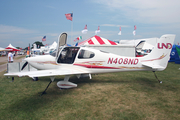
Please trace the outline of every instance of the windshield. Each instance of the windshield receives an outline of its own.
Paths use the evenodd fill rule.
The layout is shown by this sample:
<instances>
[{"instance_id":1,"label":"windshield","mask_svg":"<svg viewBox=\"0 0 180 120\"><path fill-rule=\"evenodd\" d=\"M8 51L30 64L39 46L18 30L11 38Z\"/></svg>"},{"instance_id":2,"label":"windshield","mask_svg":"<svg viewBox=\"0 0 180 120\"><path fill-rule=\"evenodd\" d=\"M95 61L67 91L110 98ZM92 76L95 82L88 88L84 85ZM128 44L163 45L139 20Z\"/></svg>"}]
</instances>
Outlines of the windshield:
<instances>
[{"instance_id":1,"label":"windshield","mask_svg":"<svg viewBox=\"0 0 180 120\"><path fill-rule=\"evenodd\" d=\"M56 57L56 48L55 50L51 52L50 50L50 55L54 57Z\"/></svg>"}]
</instances>

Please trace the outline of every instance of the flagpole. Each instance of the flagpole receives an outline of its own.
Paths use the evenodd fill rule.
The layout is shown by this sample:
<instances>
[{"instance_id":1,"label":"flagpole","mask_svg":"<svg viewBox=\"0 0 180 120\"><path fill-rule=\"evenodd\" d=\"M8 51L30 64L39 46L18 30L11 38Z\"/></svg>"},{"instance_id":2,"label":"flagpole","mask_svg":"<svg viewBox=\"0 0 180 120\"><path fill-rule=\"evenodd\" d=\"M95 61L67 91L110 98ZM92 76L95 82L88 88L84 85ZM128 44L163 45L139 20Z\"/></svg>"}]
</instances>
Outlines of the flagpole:
<instances>
[{"instance_id":1,"label":"flagpole","mask_svg":"<svg viewBox=\"0 0 180 120\"><path fill-rule=\"evenodd\" d=\"M135 45L135 34L134 36L134 47Z\"/></svg>"},{"instance_id":2,"label":"flagpole","mask_svg":"<svg viewBox=\"0 0 180 120\"><path fill-rule=\"evenodd\" d=\"M72 44L72 39L73 27L73 21L72 19L71 28L71 46ZM72 14L73 16L73 11L72 10ZM75 17L73 17L73 18L74 18Z\"/></svg>"},{"instance_id":3,"label":"flagpole","mask_svg":"<svg viewBox=\"0 0 180 120\"><path fill-rule=\"evenodd\" d=\"M73 26L73 20L71 23L71 46L72 44L72 38Z\"/></svg>"},{"instance_id":4,"label":"flagpole","mask_svg":"<svg viewBox=\"0 0 180 120\"><path fill-rule=\"evenodd\" d=\"M135 45L135 41L136 29L136 25L134 25L134 29L133 33L134 37L134 47Z\"/></svg>"},{"instance_id":5,"label":"flagpole","mask_svg":"<svg viewBox=\"0 0 180 120\"><path fill-rule=\"evenodd\" d=\"M119 38L119 42L120 44L121 36L121 25L119 29L120 30L118 34L120 36Z\"/></svg>"},{"instance_id":6,"label":"flagpole","mask_svg":"<svg viewBox=\"0 0 180 120\"><path fill-rule=\"evenodd\" d=\"M119 37L120 35L119 41L120 43L121 37L121 32L120 30L120 34Z\"/></svg>"},{"instance_id":7,"label":"flagpole","mask_svg":"<svg viewBox=\"0 0 180 120\"><path fill-rule=\"evenodd\" d=\"M134 29L133 34L134 45L135 47L135 31Z\"/></svg>"}]
</instances>

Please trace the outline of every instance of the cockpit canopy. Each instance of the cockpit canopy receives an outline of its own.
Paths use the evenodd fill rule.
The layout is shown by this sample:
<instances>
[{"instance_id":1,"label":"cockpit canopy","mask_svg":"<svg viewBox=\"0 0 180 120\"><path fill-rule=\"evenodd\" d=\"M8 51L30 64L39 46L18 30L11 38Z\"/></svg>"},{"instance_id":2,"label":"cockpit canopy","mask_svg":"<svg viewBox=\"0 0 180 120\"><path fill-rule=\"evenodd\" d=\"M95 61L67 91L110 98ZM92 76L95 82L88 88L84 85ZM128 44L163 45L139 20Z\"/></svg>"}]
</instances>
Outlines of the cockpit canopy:
<instances>
[{"instance_id":1,"label":"cockpit canopy","mask_svg":"<svg viewBox=\"0 0 180 120\"><path fill-rule=\"evenodd\" d=\"M73 64L75 60L76 56L79 56L76 58L81 59L89 59L94 57L95 55L95 53L91 51L83 49L80 49L80 47L63 47L58 56L57 63L62 63Z\"/></svg>"}]
</instances>

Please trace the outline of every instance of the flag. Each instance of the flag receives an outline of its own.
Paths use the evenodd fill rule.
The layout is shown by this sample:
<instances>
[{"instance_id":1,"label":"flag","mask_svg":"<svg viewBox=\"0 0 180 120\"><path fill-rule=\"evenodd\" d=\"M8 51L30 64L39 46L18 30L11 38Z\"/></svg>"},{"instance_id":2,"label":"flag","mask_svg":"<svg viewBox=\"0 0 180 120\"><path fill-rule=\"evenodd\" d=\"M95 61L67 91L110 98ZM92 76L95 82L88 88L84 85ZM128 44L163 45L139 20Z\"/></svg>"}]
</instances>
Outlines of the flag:
<instances>
[{"instance_id":1,"label":"flag","mask_svg":"<svg viewBox=\"0 0 180 120\"><path fill-rule=\"evenodd\" d=\"M46 37L45 35L42 39L42 41L46 41Z\"/></svg>"},{"instance_id":2,"label":"flag","mask_svg":"<svg viewBox=\"0 0 180 120\"><path fill-rule=\"evenodd\" d=\"M118 35L121 35L121 31L119 31Z\"/></svg>"},{"instance_id":3,"label":"flag","mask_svg":"<svg viewBox=\"0 0 180 120\"><path fill-rule=\"evenodd\" d=\"M180 56L180 47L179 49L176 45L176 49L179 56Z\"/></svg>"},{"instance_id":4,"label":"flag","mask_svg":"<svg viewBox=\"0 0 180 120\"><path fill-rule=\"evenodd\" d=\"M133 35L136 35L136 31L135 31L137 28L135 24L134 27Z\"/></svg>"},{"instance_id":5,"label":"flag","mask_svg":"<svg viewBox=\"0 0 180 120\"><path fill-rule=\"evenodd\" d=\"M87 26L86 24L83 31L82 29L82 33L85 34L86 34L88 30L87 31Z\"/></svg>"},{"instance_id":6,"label":"flag","mask_svg":"<svg viewBox=\"0 0 180 120\"><path fill-rule=\"evenodd\" d=\"M69 14L65 14L67 20L71 20L72 22L73 14L74 13L67 13Z\"/></svg>"},{"instance_id":7,"label":"flag","mask_svg":"<svg viewBox=\"0 0 180 120\"><path fill-rule=\"evenodd\" d=\"M135 29L133 32L133 35L137 34L136 33Z\"/></svg>"},{"instance_id":8,"label":"flag","mask_svg":"<svg viewBox=\"0 0 180 120\"><path fill-rule=\"evenodd\" d=\"M80 36L78 37L74 40L74 42L82 39L82 36Z\"/></svg>"},{"instance_id":9,"label":"flag","mask_svg":"<svg viewBox=\"0 0 180 120\"><path fill-rule=\"evenodd\" d=\"M137 28L135 24L134 26L134 30L138 29Z\"/></svg>"},{"instance_id":10,"label":"flag","mask_svg":"<svg viewBox=\"0 0 180 120\"><path fill-rule=\"evenodd\" d=\"M66 46L72 46L70 44L66 44Z\"/></svg>"},{"instance_id":11,"label":"flag","mask_svg":"<svg viewBox=\"0 0 180 120\"><path fill-rule=\"evenodd\" d=\"M100 32L100 26L98 26L98 30L95 31L95 35L96 34L99 32Z\"/></svg>"},{"instance_id":12,"label":"flag","mask_svg":"<svg viewBox=\"0 0 180 120\"><path fill-rule=\"evenodd\" d=\"M77 46L78 46L78 42L74 45Z\"/></svg>"},{"instance_id":13,"label":"flag","mask_svg":"<svg viewBox=\"0 0 180 120\"><path fill-rule=\"evenodd\" d=\"M119 31L118 35L121 35L121 25L119 29L120 29L120 33Z\"/></svg>"},{"instance_id":14,"label":"flag","mask_svg":"<svg viewBox=\"0 0 180 120\"><path fill-rule=\"evenodd\" d=\"M87 29L87 25L85 25L84 29Z\"/></svg>"}]
</instances>

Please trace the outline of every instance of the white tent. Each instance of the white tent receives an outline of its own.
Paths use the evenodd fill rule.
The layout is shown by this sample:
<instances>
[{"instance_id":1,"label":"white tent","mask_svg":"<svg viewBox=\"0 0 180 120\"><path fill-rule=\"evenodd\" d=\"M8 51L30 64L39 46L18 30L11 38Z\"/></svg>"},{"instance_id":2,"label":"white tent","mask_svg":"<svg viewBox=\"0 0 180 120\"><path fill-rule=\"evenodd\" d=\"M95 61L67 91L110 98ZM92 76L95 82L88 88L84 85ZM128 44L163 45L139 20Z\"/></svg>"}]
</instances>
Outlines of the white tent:
<instances>
[{"instance_id":1,"label":"white tent","mask_svg":"<svg viewBox=\"0 0 180 120\"><path fill-rule=\"evenodd\" d=\"M56 49L57 45L56 41L54 41L52 45L49 46L49 49Z\"/></svg>"},{"instance_id":2,"label":"white tent","mask_svg":"<svg viewBox=\"0 0 180 120\"><path fill-rule=\"evenodd\" d=\"M53 52L57 47L57 42L54 41L52 45L47 46L43 47L41 47L41 49L45 54L49 54Z\"/></svg>"},{"instance_id":3,"label":"white tent","mask_svg":"<svg viewBox=\"0 0 180 120\"><path fill-rule=\"evenodd\" d=\"M10 44L9 43L9 47L8 45L5 49L11 49L11 51L20 51L20 50L14 47Z\"/></svg>"}]
</instances>

